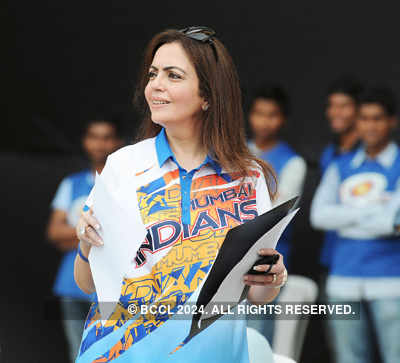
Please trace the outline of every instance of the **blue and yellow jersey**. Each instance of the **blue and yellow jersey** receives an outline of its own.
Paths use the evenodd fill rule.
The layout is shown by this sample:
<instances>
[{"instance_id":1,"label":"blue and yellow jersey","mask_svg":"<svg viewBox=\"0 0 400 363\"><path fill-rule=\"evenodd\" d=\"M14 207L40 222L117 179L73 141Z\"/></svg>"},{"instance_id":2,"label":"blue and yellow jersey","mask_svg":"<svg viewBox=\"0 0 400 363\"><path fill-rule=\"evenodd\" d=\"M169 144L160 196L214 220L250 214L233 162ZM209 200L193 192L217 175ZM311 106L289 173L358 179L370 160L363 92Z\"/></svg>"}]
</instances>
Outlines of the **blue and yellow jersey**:
<instances>
[{"instance_id":1,"label":"blue and yellow jersey","mask_svg":"<svg viewBox=\"0 0 400 363\"><path fill-rule=\"evenodd\" d=\"M86 321L78 362L125 362L132 361L153 362L214 361L248 362L248 358L245 321L223 319L212 325L175 353L170 354L189 333L191 320L174 320L169 314L139 314L133 318L127 311L129 305L166 304L173 311L182 305L193 300L204 282L229 229L254 218L270 208L270 200L264 177L256 167L244 181L237 173L224 171L209 155L198 168L188 172L179 166L168 144L164 128L158 136L124 148L111 155L103 172L104 178L114 192L115 197L123 203L124 197L117 192L125 181L134 178L138 204L142 220L147 230L147 236L131 260L130 268L123 281L120 298L114 313L103 326L101 322L97 302L92 305Z\"/></svg>"}]
</instances>

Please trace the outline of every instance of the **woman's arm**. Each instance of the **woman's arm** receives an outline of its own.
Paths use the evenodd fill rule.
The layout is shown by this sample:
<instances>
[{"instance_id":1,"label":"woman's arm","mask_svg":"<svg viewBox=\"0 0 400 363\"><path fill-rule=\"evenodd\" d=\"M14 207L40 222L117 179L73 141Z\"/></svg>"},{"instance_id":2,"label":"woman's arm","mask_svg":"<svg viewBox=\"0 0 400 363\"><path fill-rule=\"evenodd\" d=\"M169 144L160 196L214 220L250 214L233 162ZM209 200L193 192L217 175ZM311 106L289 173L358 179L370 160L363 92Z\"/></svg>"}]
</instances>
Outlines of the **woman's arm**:
<instances>
[{"instance_id":1,"label":"woman's arm","mask_svg":"<svg viewBox=\"0 0 400 363\"><path fill-rule=\"evenodd\" d=\"M81 252L87 260L91 247L93 246L100 246L104 243L101 238L95 230L99 230L100 226L97 220L92 214L92 209L86 212L83 212L77 224L76 233L80 240L80 246ZM89 262L87 262L78 254L76 255L74 267L74 277L77 284L81 290L88 294L95 292L95 287L91 271Z\"/></svg>"},{"instance_id":2,"label":"woman's arm","mask_svg":"<svg viewBox=\"0 0 400 363\"><path fill-rule=\"evenodd\" d=\"M74 277L77 284L82 291L88 294L95 292L95 287L91 271L90 264L82 259L78 254L75 259L74 268ZM84 247L84 243L80 245L82 254L87 258L89 254L90 248Z\"/></svg>"},{"instance_id":3,"label":"woman's arm","mask_svg":"<svg viewBox=\"0 0 400 363\"><path fill-rule=\"evenodd\" d=\"M252 286L249 291L247 298L250 303L255 304L263 305L264 304L272 301L276 298L280 291L280 288L273 288L265 286L261 287L262 286Z\"/></svg>"}]
</instances>

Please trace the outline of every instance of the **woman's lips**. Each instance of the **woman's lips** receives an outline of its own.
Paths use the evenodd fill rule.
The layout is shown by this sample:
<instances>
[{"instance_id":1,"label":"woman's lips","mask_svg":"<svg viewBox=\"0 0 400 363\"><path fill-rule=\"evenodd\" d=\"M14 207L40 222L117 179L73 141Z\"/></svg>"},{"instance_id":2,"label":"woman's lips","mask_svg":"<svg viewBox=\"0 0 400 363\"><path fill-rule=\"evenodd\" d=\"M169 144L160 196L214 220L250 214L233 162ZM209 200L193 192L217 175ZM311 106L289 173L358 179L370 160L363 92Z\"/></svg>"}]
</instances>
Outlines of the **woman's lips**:
<instances>
[{"instance_id":1,"label":"woman's lips","mask_svg":"<svg viewBox=\"0 0 400 363\"><path fill-rule=\"evenodd\" d=\"M165 106L166 106L171 103L170 102L166 100L158 99L153 99L151 102L151 107L154 108L159 108Z\"/></svg>"}]
</instances>

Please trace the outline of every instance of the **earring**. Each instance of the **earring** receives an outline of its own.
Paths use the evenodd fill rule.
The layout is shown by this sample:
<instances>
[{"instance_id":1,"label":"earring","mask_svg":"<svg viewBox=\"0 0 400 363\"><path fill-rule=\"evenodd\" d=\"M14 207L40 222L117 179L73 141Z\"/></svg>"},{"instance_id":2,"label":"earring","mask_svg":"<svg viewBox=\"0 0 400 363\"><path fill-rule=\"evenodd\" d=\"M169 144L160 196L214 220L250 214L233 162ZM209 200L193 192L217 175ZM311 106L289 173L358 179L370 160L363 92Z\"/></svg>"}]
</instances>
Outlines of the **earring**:
<instances>
[{"instance_id":1,"label":"earring","mask_svg":"<svg viewBox=\"0 0 400 363\"><path fill-rule=\"evenodd\" d=\"M202 110L205 111L207 111L209 107L209 106L208 102L206 105L205 103L202 107Z\"/></svg>"}]
</instances>

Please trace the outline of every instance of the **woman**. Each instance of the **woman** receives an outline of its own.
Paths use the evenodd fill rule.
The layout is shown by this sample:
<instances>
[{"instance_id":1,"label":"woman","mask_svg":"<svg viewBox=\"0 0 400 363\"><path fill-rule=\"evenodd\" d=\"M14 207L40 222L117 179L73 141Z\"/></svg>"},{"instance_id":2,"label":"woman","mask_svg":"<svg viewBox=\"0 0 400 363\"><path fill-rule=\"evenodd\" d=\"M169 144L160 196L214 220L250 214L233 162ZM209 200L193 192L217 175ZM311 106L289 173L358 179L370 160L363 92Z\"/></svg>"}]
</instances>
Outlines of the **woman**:
<instances>
[{"instance_id":1,"label":"woman","mask_svg":"<svg viewBox=\"0 0 400 363\"><path fill-rule=\"evenodd\" d=\"M220 320L210 326L173 354L169 354L189 333L190 321L143 316L130 321L122 311L130 303L141 305L163 300L179 305L194 298L210 268L229 229L268 210L271 206L268 187L274 174L265 163L252 156L247 149L243 131L243 118L238 77L230 55L211 29L202 27L192 27L181 30L168 30L156 35L147 47L135 100L145 113L140 142L121 149L109 157L102 174L119 201L124 203L123 187L134 171L139 208L143 222L148 231L147 237L132 260L132 266L124 278L118 309L102 329L96 304L92 306L86 323L78 362L159 362L169 361L176 362L217 361L248 362L245 320ZM90 210L83 213L76 230L81 241L80 253L75 262L75 279L84 292L96 291L87 259L90 249L101 245L102 241L96 231L100 226ZM244 282L250 286L248 298L251 302L265 303L274 299L285 280L285 268L281 257L271 271L273 275L245 275ZM276 250L259 251L263 255L276 254ZM270 266L262 265L258 269L265 272ZM87 205L91 205L90 196Z\"/></svg>"}]
</instances>

